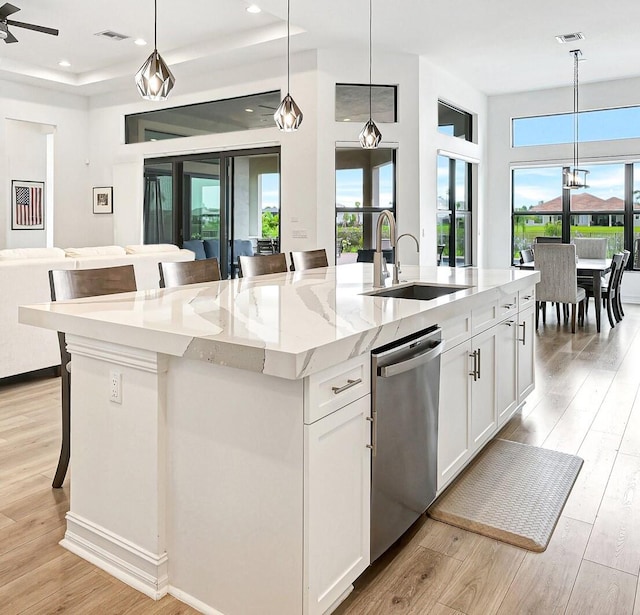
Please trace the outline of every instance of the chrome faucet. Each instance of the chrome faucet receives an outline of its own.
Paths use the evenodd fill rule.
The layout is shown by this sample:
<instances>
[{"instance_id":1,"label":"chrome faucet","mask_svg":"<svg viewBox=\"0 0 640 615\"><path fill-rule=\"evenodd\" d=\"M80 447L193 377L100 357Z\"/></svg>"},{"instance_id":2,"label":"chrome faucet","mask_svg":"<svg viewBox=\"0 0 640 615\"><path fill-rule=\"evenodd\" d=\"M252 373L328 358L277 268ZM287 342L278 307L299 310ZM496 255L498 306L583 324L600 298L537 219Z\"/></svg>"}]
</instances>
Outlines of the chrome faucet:
<instances>
[{"instance_id":1,"label":"chrome faucet","mask_svg":"<svg viewBox=\"0 0 640 615\"><path fill-rule=\"evenodd\" d=\"M383 220L386 218L388 222L390 231L390 239L391 247L395 248L397 243L396 236L396 223L393 214L387 210L383 210L380 214L377 222L376 235L376 250L374 254L374 274L373 287L378 288L385 287L384 280L389 275L385 265L383 268L383 256L381 247L382 241L382 232ZM397 267L394 266L394 271L393 282L397 284L398 278L397 271Z\"/></svg>"},{"instance_id":2,"label":"chrome faucet","mask_svg":"<svg viewBox=\"0 0 640 615\"><path fill-rule=\"evenodd\" d=\"M401 272L400 269L399 250L398 246L400 239L405 236L409 236L415 241L416 247L416 251L419 253L420 248L419 241L413 234L409 233L404 233L397 237L396 241L396 245L395 258L396 261L394 269L394 278L393 283L399 282L398 277Z\"/></svg>"}]
</instances>

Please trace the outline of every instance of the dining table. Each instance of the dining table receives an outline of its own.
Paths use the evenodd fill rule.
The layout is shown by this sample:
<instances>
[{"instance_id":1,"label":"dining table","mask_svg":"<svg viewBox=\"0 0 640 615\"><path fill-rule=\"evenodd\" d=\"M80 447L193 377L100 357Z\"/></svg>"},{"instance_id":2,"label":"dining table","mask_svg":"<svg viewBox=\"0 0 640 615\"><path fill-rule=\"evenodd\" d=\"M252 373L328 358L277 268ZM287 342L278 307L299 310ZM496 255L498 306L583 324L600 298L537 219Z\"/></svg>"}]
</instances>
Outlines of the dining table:
<instances>
[{"instance_id":1,"label":"dining table","mask_svg":"<svg viewBox=\"0 0 640 615\"><path fill-rule=\"evenodd\" d=\"M601 320L602 298L601 285L602 277L611 270L612 258L599 259L589 258L578 258L576 264L578 278L583 277L591 277L593 281L593 291L595 307L597 332L601 332ZM519 269L535 269L535 261L527 263L520 263Z\"/></svg>"}]
</instances>

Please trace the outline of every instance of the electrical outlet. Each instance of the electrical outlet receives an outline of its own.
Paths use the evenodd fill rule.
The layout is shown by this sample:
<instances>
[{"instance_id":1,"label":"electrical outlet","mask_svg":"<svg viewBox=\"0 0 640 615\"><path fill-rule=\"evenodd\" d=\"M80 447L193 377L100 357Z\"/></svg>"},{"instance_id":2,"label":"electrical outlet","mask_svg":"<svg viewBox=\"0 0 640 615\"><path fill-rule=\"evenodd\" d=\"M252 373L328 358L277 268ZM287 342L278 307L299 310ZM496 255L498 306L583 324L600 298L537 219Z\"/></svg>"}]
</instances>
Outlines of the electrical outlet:
<instances>
[{"instance_id":1,"label":"electrical outlet","mask_svg":"<svg viewBox=\"0 0 640 615\"><path fill-rule=\"evenodd\" d=\"M115 403L122 404L122 373L115 371L110 371L110 376L109 384L110 390L109 397L110 401Z\"/></svg>"}]
</instances>

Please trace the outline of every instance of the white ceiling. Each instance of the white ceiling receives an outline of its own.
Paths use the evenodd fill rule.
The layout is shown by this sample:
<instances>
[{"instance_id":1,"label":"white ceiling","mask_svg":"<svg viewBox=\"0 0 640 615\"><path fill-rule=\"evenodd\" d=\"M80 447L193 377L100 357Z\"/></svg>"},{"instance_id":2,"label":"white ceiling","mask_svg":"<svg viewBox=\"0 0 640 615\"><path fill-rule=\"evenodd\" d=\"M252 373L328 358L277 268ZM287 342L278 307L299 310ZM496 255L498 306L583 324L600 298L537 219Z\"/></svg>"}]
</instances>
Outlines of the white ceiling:
<instances>
[{"instance_id":1,"label":"white ceiling","mask_svg":"<svg viewBox=\"0 0 640 615\"><path fill-rule=\"evenodd\" d=\"M580 31L587 37L579 45L587 62L581 66L581 82L608 80L640 75L640 3L630 0L618 0L614 7L599 0L583 0L579 3L551 0L403 0L374 0L373 30L374 54L396 52L422 55L486 93L491 94L540 89L571 84L572 75L571 45L559 45L554 35ZM60 29L58 38L15 27L10 29L20 42L10 45L0 42L0 78L35 82L88 95L132 86L132 76L149 54L153 45L153 0L127 0L11 0L23 9L9 18ZM158 49L175 72L197 65L199 70L220 68L238 61L276 57L284 51L286 0L256 0L264 11L258 15L246 13L247 0L158 0ZM291 0L292 51L333 46L351 46L366 49L368 34L368 0ZM103 30L112 30L132 37L116 43L93 35ZM150 43L142 48L132 43L139 36ZM57 66L62 58L71 62L70 69Z\"/></svg>"}]
</instances>

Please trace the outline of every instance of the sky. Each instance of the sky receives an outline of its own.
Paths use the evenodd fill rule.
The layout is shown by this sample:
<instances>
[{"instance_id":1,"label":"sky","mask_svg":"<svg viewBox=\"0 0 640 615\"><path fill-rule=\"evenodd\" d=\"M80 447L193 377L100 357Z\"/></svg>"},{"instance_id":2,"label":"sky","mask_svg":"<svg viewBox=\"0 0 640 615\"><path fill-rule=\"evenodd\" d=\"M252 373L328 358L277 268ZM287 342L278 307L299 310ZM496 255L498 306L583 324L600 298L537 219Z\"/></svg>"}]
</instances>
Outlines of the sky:
<instances>
[{"instance_id":1,"label":"sky","mask_svg":"<svg viewBox=\"0 0 640 615\"><path fill-rule=\"evenodd\" d=\"M640 107L623 108L581 112L579 118L579 142L610 140L640 137ZM513 120L513 143L514 147L563 143L572 143L574 138L573 127L573 113L545 116L530 118L517 118ZM514 207L529 206L561 196L562 168L557 166L514 170L513 182L514 200ZM583 191L605 199L612 197L624 198L624 164L587 164L579 163L580 168L589 170L587 177L588 188ZM635 164L634 173L639 179L634 181L634 189L640 189L640 165Z\"/></svg>"},{"instance_id":2,"label":"sky","mask_svg":"<svg viewBox=\"0 0 640 615\"><path fill-rule=\"evenodd\" d=\"M336 205L346 207L355 207L358 202L362 207L363 195L363 173L361 169L342 169L336 171ZM379 202L381 206L388 206L393 205L393 165L389 163L379 167Z\"/></svg>"}]
</instances>

